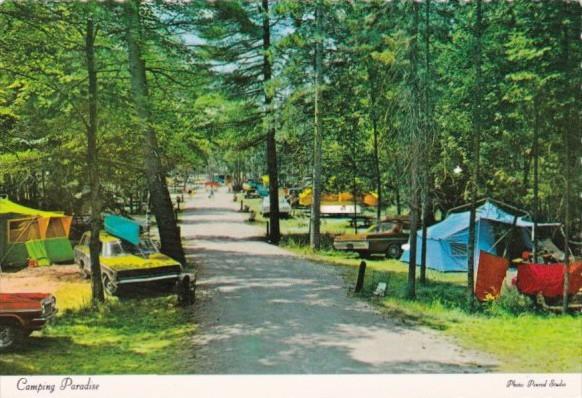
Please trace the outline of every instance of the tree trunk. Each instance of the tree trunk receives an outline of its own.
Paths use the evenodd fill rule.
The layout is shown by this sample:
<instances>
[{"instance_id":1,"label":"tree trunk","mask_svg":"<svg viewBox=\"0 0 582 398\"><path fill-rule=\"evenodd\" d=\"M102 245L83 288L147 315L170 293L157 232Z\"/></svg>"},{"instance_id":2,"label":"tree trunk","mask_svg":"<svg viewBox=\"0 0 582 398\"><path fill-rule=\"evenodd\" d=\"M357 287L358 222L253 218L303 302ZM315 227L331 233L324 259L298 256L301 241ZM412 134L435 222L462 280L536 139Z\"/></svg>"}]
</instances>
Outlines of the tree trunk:
<instances>
[{"instance_id":1,"label":"tree trunk","mask_svg":"<svg viewBox=\"0 0 582 398\"><path fill-rule=\"evenodd\" d=\"M90 188L91 230L91 235L89 247L90 253L90 258L92 297L93 304L101 303L105 301L101 275L100 258L101 245L99 239L101 227L101 214L100 191L98 157L96 141L97 129L97 74L95 62L95 45L96 31L92 16L88 16L86 24L85 49L88 77L88 113L89 115L86 127L87 143L87 172Z\"/></svg>"},{"instance_id":2,"label":"tree trunk","mask_svg":"<svg viewBox=\"0 0 582 398\"><path fill-rule=\"evenodd\" d=\"M417 58L418 54L418 36L419 14L419 5L413 2L414 16L414 38L412 43L411 56L411 62L413 70L412 79L412 107L410 129L411 162L410 171L410 251L407 290L406 294L409 299L414 299L416 296L416 291L417 237L418 215L419 208L418 187L419 160L420 156L419 146L420 144L419 130L420 116L420 102Z\"/></svg>"},{"instance_id":3,"label":"tree trunk","mask_svg":"<svg viewBox=\"0 0 582 398\"><path fill-rule=\"evenodd\" d=\"M408 299L414 299L416 295L415 287L417 250L417 236L418 214L418 198L417 175L418 173L417 160L412 160L410 175L410 185L411 189L410 196L410 249L408 274L407 295ZM412 153L413 158L417 158L419 153Z\"/></svg>"},{"instance_id":4,"label":"tree trunk","mask_svg":"<svg viewBox=\"0 0 582 398\"><path fill-rule=\"evenodd\" d=\"M420 278L419 279L421 284L426 284L426 267L427 245L428 213L428 208L430 205L430 194L429 190L431 157L430 156L430 144L432 136L432 125L430 107L430 14L430 0L426 0L425 27L425 55L426 59L425 68L425 80L424 84L425 94L425 102L424 127L425 139L423 140L425 148L425 155L423 163L422 211L422 227L421 250Z\"/></svg>"},{"instance_id":5,"label":"tree trunk","mask_svg":"<svg viewBox=\"0 0 582 398\"><path fill-rule=\"evenodd\" d=\"M272 63L270 51L270 28L269 5L269 0L262 0L263 14L263 71L264 79L263 83L265 108L265 116L267 132L266 137L266 152L269 181L269 200L270 204L269 217L269 241L275 244L279 244L280 238L279 206L278 189L278 173L277 154L275 134L275 130L273 122L272 101L273 98L272 89L268 87L272 74Z\"/></svg>"},{"instance_id":6,"label":"tree trunk","mask_svg":"<svg viewBox=\"0 0 582 398\"><path fill-rule=\"evenodd\" d=\"M422 285L426 284L426 269L427 247L427 239L428 231L427 233L428 225L427 221L428 207L429 205L427 176L423 173L422 203L421 216L422 231L421 236L421 252L420 275L419 280Z\"/></svg>"},{"instance_id":7,"label":"tree trunk","mask_svg":"<svg viewBox=\"0 0 582 398\"><path fill-rule=\"evenodd\" d=\"M482 7L481 0L477 0L476 5L476 18L475 33L476 37L475 72L476 79L475 84L475 92L473 106L473 140L471 153L472 155L472 172L470 186L470 214L469 235L467 251L468 258L467 287L467 295L468 305L470 309L474 306L474 272L476 228L476 214L477 186L479 178L480 169L479 165L480 159L481 114L482 112L481 107L482 97L481 88L482 76L481 41L482 29L481 25L482 19Z\"/></svg>"},{"instance_id":8,"label":"tree trunk","mask_svg":"<svg viewBox=\"0 0 582 398\"><path fill-rule=\"evenodd\" d=\"M378 201L376 211L377 231L379 231L382 211L382 192L381 177L379 151L379 141L378 124L376 108L377 88L373 83L377 77L376 73L372 71L369 66L368 71L368 75L370 82L370 100L371 104L370 115L372 123L373 133L374 155L374 173L376 189L378 197Z\"/></svg>"},{"instance_id":9,"label":"tree trunk","mask_svg":"<svg viewBox=\"0 0 582 398\"><path fill-rule=\"evenodd\" d=\"M569 103L566 109L566 122L563 126L563 144L565 148L565 192L564 191L565 201L564 232L565 238L564 251L565 253L563 285L563 292L562 311L565 315L568 311L569 299L568 295L569 285L570 253L569 239L571 232L571 186L572 182L571 167L570 129L574 129L579 125L579 114L571 111L571 105ZM568 23L563 24L563 43L564 65L566 76L570 74L569 34ZM569 93L567 91L565 97L567 98ZM569 5L565 4L566 11ZM573 138L577 132L574 132ZM570 120L571 117L575 120Z\"/></svg>"},{"instance_id":10,"label":"tree trunk","mask_svg":"<svg viewBox=\"0 0 582 398\"><path fill-rule=\"evenodd\" d=\"M532 146L532 150L529 154L525 153L524 157L523 177L522 184L525 189L528 185L529 183L529 170L530 172L532 158L531 153L533 153L533 144Z\"/></svg>"},{"instance_id":11,"label":"tree trunk","mask_svg":"<svg viewBox=\"0 0 582 398\"><path fill-rule=\"evenodd\" d=\"M357 202L358 194L357 184L358 166L356 152L357 148L356 137L357 126L355 122L354 124L352 134L351 150L352 164L351 163L352 171L352 198L353 210L354 232L356 234L358 234L358 221L357 208L358 200Z\"/></svg>"},{"instance_id":12,"label":"tree trunk","mask_svg":"<svg viewBox=\"0 0 582 398\"><path fill-rule=\"evenodd\" d=\"M129 0L125 3L127 28L126 37L127 43L132 95L137 115L140 122L140 127L145 139L143 147L145 163L145 171L153 209L156 219L161 242L161 251L165 254L184 264L186 263L179 230L177 226L172 204L160 158L160 151L158 146L156 132L152 124L146 75L145 62L142 55L142 27L139 12L140 0Z\"/></svg>"},{"instance_id":13,"label":"tree trunk","mask_svg":"<svg viewBox=\"0 0 582 398\"><path fill-rule=\"evenodd\" d=\"M533 150L533 164L534 168L533 173L533 213L532 211L533 221L532 242L533 248L532 255L534 264L538 262L538 252L537 248L538 234L538 228L537 228L539 213L539 206L538 202L539 198L539 153L538 155L539 136L538 92L534 93L533 110L534 123L533 130L533 142L532 146Z\"/></svg>"},{"instance_id":14,"label":"tree trunk","mask_svg":"<svg viewBox=\"0 0 582 398\"><path fill-rule=\"evenodd\" d=\"M397 215L401 215L402 213L402 209L401 200L399 182L397 177L396 182L396 184L394 188L395 190L395 199L396 205Z\"/></svg>"},{"instance_id":15,"label":"tree trunk","mask_svg":"<svg viewBox=\"0 0 582 398\"><path fill-rule=\"evenodd\" d=\"M323 48L321 26L322 13L320 0L316 6L315 14L316 31L315 58L315 88L314 111L314 131L313 164L312 197L310 224L310 247L318 251L321 245L320 232L321 200L322 144L322 125L320 113L320 105L321 95L320 90L322 67L322 56Z\"/></svg>"}]
</instances>

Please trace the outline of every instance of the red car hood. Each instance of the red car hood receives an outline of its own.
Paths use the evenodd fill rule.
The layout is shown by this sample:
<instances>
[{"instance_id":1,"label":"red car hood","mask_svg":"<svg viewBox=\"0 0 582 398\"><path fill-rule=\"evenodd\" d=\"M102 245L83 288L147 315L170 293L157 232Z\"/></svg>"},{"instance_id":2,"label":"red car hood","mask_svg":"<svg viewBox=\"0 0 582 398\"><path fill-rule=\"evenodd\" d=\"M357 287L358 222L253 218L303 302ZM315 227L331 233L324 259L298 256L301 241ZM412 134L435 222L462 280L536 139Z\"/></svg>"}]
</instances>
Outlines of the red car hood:
<instances>
[{"instance_id":1,"label":"red car hood","mask_svg":"<svg viewBox=\"0 0 582 398\"><path fill-rule=\"evenodd\" d=\"M0 293L0 310L27 309L32 309L36 310L41 308L41 300L52 297L52 295L47 293Z\"/></svg>"}]
</instances>

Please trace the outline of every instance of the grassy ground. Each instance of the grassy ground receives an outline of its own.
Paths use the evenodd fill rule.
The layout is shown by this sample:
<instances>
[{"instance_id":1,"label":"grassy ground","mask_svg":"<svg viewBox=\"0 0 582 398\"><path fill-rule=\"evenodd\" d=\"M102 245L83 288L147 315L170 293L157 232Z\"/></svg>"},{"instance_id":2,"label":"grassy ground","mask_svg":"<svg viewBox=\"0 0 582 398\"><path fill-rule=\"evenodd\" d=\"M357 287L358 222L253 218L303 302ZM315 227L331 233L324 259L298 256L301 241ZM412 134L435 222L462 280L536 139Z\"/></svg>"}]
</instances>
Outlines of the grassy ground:
<instances>
[{"instance_id":1,"label":"grassy ground","mask_svg":"<svg viewBox=\"0 0 582 398\"><path fill-rule=\"evenodd\" d=\"M181 356L182 343L196 329L190 318L191 310L177 307L175 297L140 298L126 299L109 298L107 303L97 310L91 310L88 305L90 294L88 283L70 283L55 292L60 312L59 316L41 332L36 332L18 347L0 356L0 375L23 374L172 374L183 372Z\"/></svg>"},{"instance_id":2,"label":"grassy ground","mask_svg":"<svg viewBox=\"0 0 582 398\"><path fill-rule=\"evenodd\" d=\"M405 320L440 330L453 337L463 346L487 352L500 360L500 372L582 372L582 317L578 315L555 315L537 311L531 304L530 300L514 291L506 291L498 302L480 305L474 313L469 313L464 307L466 273L444 273L428 270L428 285L422 286L417 284L417 300L411 301L404 298L407 279L407 265L395 260L367 260L366 285L362 296L369 297L379 282L387 282L387 296L378 303L390 314ZM310 259L333 265L352 267L349 281L355 281L357 268L361 260L356 257L327 249L316 254L295 242L286 240L287 248Z\"/></svg>"}]
</instances>

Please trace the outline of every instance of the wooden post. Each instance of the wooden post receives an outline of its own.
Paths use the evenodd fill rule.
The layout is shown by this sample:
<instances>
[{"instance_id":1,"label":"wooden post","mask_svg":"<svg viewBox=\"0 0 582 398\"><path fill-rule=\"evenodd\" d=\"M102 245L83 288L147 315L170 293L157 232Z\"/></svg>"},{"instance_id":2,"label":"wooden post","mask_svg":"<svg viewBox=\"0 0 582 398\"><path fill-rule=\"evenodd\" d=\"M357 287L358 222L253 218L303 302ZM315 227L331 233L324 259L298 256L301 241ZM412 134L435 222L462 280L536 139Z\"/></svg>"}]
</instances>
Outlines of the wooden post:
<instances>
[{"instance_id":1,"label":"wooden post","mask_svg":"<svg viewBox=\"0 0 582 398\"><path fill-rule=\"evenodd\" d=\"M240 210L242 213L243 209L243 200L241 200L240 203Z\"/></svg>"},{"instance_id":2,"label":"wooden post","mask_svg":"<svg viewBox=\"0 0 582 398\"><path fill-rule=\"evenodd\" d=\"M270 224L268 220L266 223L266 237L269 238L270 234Z\"/></svg>"},{"instance_id":3,"label":"wooden post","mask_svg":"<svg viewBox=\"0 0 582 398\"><path fill-rule=\"evenodd\" d=\"M191 283L192 283L191 279L189 275L184 275L178 283L178 300L181 305L185 306L193 304L194 299L191 288Z\"/></svg>"},{"instance_id":4,"label":"wooden post","mask_svg":"<svg viewBox=\"0 0 582 398\"><path fill-rule=\"evenodd\" d=\"M366 268L366 263L365 261L361 261L359 268L357 281L356 284L355 289L355 293L359 293L362 289L363 287L365 274Z\"/></svg>"}]
</instances>

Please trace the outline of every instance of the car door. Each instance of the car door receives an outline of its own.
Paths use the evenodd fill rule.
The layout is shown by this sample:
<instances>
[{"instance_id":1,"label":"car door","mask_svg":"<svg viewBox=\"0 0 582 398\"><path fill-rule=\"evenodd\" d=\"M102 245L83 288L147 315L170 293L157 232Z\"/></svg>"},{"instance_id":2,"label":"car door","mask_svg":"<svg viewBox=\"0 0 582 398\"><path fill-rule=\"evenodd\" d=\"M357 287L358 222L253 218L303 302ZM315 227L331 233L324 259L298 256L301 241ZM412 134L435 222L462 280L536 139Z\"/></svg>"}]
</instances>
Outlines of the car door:
<instances>
[{"instance_id":1,"label":"car door","mask_svg":"<svg viewBox=\"0 0 582 398\"><path fill-rule=\"evenodd\" d=\"M387 249L390 243L390 239L393 235L392 230L395 224L391 223L386 223L384 222L380 224L380 230L376 232L370 233L368 239L370 242L370 251L375 254L383 254Z\"/></svg>"},{"instance_id":2,"label":"car door","mask_svg":"<svg viewBox=\"0 0 582 398\"><path fill-rule=\"evenodd\" d=\"M82 237L78 245L75 246L74 253L75 262L89 271L90 267L89 244L90 234L89 232L85 232Z\"/></svg>"}]
</instances>

